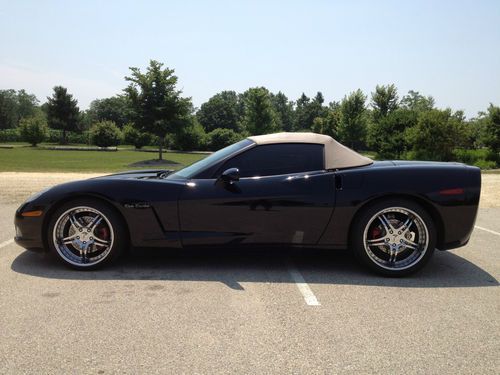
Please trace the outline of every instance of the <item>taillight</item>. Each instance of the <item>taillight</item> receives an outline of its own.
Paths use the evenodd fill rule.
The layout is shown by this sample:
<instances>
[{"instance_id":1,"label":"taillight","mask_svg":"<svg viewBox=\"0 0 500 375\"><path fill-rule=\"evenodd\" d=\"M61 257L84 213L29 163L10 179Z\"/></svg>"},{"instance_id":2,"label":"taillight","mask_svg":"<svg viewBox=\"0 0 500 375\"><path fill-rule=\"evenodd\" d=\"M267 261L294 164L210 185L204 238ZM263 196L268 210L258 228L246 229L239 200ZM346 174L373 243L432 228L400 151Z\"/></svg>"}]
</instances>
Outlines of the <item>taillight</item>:
<instances>
[{"instance_id":1,"label":"taillight","mask_svg":"<svg viewBox=\"0 0 500 375\"><path fill-rule=\"evenodd\" d=\"M447 196L454 195L461 195L465 193L464 188L454 188L450 189L440 190L439 193L441 195Z\"/></svg>"}]
</instances>

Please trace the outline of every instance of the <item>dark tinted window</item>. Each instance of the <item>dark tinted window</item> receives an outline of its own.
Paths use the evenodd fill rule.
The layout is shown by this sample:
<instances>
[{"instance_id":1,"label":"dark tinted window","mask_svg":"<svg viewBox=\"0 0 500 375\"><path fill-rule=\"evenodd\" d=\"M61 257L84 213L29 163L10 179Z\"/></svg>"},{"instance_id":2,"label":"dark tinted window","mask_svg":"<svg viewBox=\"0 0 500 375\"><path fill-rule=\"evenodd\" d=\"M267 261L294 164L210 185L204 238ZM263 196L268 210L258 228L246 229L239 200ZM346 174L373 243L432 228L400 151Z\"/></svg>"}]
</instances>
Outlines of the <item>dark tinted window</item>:
<instances>
[{"instance_id":1,"label":"dark tinted window","mask_svg":"<svg viewBox=\"0 0 500 375\"><path fill-rule=\"evenodd\" d=\"M194 163L189 166L182 169L166 177L170 179L183 178L191 178L211 166L216 164L232 154L254 143L248 139L244 139L244 140L226 147L213 153L205 158Z\"/></svg>"},{"instance_id":2,"label":"dark tinted window","mask_svg":"<svg viewBox=\"0 0 500 375\"><path fill-rule=\"evenodd\" d=\"M218 171L218 175L228 168L239 168L241 177L265 176L287 174L320 170L324 170L324 158L323 145L315 144L309 144L291 143L289 144L283 144L263 145L255 147L236 156L225 163Z\"/></svg>"}]
</instances>

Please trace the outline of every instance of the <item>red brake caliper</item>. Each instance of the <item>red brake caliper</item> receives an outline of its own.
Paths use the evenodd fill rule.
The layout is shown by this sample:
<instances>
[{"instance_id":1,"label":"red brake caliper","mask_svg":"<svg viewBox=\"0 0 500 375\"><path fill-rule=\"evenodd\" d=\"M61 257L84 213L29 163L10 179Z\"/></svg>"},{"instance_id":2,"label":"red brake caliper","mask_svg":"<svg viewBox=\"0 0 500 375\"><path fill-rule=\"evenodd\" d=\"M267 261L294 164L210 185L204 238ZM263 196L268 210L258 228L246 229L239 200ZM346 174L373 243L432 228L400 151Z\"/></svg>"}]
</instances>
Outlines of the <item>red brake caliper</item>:
<instances>
[{"instance_id":1,"label":"red brake caliper","mask_svg":"<svg viewBox=\"0 0 500 375\"><path fill-rule=\"evenodd\" d=\"M108 240L109 238L109 231L107 227L103 226L104 227L99 228L98 234L99 232L99 237L103 240Z\"/></svg>"},{"instance_id":2,"label":"red brake caliper","mask_svg":"<svg viewBox=\"0 0 500 375\"><path fill-rule=\"evenodd\" d=\"M382 233L382 230L378 227L374 227L371 231L371 239L375 239L380 237Z\"/></svg>"}]
</instances>

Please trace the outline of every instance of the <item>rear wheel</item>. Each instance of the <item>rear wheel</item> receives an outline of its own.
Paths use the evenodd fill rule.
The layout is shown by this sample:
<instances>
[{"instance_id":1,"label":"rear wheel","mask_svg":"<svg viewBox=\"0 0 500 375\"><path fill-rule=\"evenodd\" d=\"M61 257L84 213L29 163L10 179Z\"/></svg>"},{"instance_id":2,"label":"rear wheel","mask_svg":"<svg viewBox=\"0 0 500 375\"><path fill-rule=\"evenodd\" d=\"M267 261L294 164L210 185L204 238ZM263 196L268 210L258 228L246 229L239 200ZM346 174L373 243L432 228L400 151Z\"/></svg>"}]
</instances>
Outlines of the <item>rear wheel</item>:
<instances>
[{"instance_id":1,"label":"rear wheel","mask_svg":"<svg viewBox=\"0 0 500 375\"><path fill-rule=\"evenodd\" d=\"M48 241L50 249L65 264L77 269L96 269L112 262L121 254L126 242L126 232L120 216L106 204L94 199L79 199L64 204L54 213L48 228Z\"/></svg>"},{"instance_id":2,"label":"rear wheel","mask_svg":"<svg viewBox=\"0 0 500 375\"><path fill-rule=\"evenodd\" d=\"M424 266L432 256L436 243L436 233L435 226L429 214L419 205L411 201L400 199L389 199L375 204L362 211L354 224L351 240L357 258L364 264L377 273L389 276L403 276L415 272Z\"/></svg>"}]
</instances>

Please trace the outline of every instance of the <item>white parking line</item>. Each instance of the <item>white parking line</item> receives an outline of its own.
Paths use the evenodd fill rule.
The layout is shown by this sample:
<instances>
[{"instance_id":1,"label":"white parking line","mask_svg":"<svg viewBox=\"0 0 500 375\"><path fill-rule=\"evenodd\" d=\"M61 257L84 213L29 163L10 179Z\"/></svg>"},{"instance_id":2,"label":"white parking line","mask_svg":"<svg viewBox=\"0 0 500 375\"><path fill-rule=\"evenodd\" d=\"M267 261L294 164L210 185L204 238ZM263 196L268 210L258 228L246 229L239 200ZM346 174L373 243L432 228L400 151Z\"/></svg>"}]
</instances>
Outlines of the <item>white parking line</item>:
<instances>
[{"instance_id":1,"label":"white parking line","mask_svg":"<svg viewBox=\"0 0 500 375\"><path fill-rule=\"evenodd\" d=\"M500 236L500 233L486 228L481 227L476 225L475 228L480 229L487 232Z\"/></svg>"},{"instance_id":2,"label":"white parking line","mask_svg":"<svg viewBox=\"0 0 500 375\"><path fill-rule=\"evenodd\" d=\"M297 286L301 294L302 294L307 305L312 306L317 306L321 305L300 272L290 261L288 265L289 272Z\"/></svg>"},{"instance_id":3,"label":"white parking line","mask_svg":"<svg viewBox=\"0 0 500 375\"><path fill-rule=\"evenodd\" d=\"M0 244L0 248L2 248L9 245L14 242L14 239L10 239L1 243Z\"/></svg>"}]
</instances>

